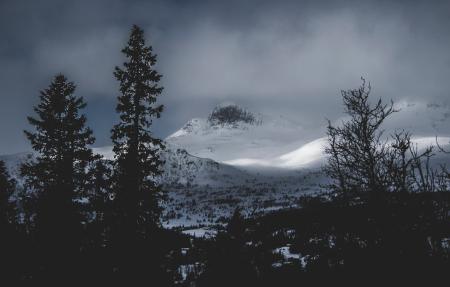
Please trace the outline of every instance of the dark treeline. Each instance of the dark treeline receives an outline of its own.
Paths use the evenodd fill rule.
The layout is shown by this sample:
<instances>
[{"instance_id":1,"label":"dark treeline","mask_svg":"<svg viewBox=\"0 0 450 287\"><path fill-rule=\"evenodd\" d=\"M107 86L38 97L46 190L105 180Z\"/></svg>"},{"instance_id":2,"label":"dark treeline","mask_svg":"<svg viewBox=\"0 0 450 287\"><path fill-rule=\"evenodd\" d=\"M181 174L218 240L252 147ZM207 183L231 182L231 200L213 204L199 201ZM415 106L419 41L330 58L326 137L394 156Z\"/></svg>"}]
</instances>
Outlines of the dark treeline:
<instances>
[{"instance_id":1,"label":"dark treeline","mask_svg":"<svg viewBox=\"0 0 450 287\"><path fill-rule=\"evenodd\" d=\"M120 120L111 130L115 158L109 161L94 153L90 147L95 141L92 130L87 126L83 109L86 105L84 99L76 95L76 86L63 75L55 76L49 87L41 91L39 103L28 120L32 129L24 132L36 154L21 166L21 184L11 178L4 163L0 160L0 282L7 284L109 286L295 286L308 283L343 282L390 282L393 278L403 280L422 278L433 280L445 276L450 267L449 174L445 168L435 169L429 164L435 150L429 148L421 152L414 146L407 131L396 132L388 137L382 131L383 122L396 111L391 103L371 102L370 87L364 80L360 88L341 92L348 119L336 126L329 123L327 131L329 143L326 152L330 157L324 171L333 180L320 196L299 198L300 209L280 211L254 218L245 218L238 208L214 239L190 238L176 231L163 229L160 222L164 193L156 178L162 174L164 142L151 135L152 121L161 116L164 107L156 103L163 90L159 83L161 76L155 69L156 56L145 42L142 29L134 25L127 45L122 51L127 60L122 67L116 67L114 74L121 87L116 109ZM226 110L229 114L247 121L255 121L244 111ZM218 120L227 115L217 113L213 116Z\"/></svg>"}]
</instances>

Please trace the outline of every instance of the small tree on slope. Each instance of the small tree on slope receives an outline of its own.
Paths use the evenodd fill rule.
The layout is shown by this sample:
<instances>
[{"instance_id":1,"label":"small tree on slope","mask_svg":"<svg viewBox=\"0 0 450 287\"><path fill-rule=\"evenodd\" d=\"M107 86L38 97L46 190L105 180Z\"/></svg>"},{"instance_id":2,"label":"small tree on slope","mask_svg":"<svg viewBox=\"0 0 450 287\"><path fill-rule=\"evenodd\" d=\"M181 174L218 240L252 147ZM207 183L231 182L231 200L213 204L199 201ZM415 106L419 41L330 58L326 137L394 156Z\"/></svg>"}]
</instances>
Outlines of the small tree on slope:
<instances>
[{"instance_id":1,"label":"small tree on slope","mask_svg":"<svg viewBox=\"0 0 450 287\"><path fill-rule=\"evenodd\" d=\"M14 192L16 183L14 179L11 178L9 174L5 165L5 162L0 160L0 226L4 226L4 225L11 221L12 209L9 199L13 192Z\"/></svg>"}]
</instances>

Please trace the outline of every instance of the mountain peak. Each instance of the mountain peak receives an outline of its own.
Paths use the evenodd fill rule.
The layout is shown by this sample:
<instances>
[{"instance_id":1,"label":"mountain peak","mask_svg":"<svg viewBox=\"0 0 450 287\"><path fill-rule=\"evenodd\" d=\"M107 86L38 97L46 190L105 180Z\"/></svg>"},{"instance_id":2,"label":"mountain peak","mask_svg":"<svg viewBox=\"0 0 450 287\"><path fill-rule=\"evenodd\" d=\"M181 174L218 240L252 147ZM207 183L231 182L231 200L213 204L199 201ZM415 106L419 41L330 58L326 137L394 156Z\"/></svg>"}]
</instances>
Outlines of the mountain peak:
<instances>
[{"instance_id":1,"label":"mountain peak","mask_svg":"<svg viewBox=\"0 0 450 287\"><path fill-rule=\"evenodd\" d=\"M214 108L208 117L208 122L214 125L233 125L239 123L256 124L261 123L254 114L250 112L246 109L239 106L233 103L222 103Z\"/></svg>"}]
</instances>

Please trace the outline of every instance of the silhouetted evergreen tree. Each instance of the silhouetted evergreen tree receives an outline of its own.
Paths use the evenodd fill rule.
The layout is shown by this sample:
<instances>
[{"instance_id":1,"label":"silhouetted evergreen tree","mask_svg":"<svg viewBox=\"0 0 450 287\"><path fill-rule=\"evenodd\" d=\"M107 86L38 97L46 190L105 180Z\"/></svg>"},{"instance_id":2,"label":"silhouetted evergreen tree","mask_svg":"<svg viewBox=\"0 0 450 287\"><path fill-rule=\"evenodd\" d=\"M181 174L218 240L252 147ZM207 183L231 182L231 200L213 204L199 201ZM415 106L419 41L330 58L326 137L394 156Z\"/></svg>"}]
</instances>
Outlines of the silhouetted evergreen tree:
<instances>
[{"instance_id":1,"label":"silhouetted evergreen tree","mask_svg":"<svg viewBox=\"0 0 450 287\"><path fill-rule=\"evenodd\" d=\"M16 181L10 177L10 176L4 162L0 160L0 255L0 279L3 284L13 283L18 280L21 269L19 269L21 257L21 252L23 248L20 244L21 237L20 236L17 229L15 204L10 202L10 199L16 189Z\"/></svg>"},{"instance_id":2,"label":"silhouetted evergreen tree","mask_svg":"<svg viewBox=\"0 0 450 287\"><path fill-rule=\"evenodd\" d=\"M206 266L204 273L201 274L198 282L198 286L260 286L257 283L258 278L256 268L254 264L251 252L251 248L245 244L245 222L244 218L240 212L239 208L236 208L227 226L225 232L219 232L215 239L212 248L207 251Z\"/></svg>"},{"instance_id":3,"label":"silhouetted evergreen tree","mask_svg":"<svg viewBox=\"0 0 450 287\"><path fill-rule=\"evenodd\" d=\"M35 131L24 131L36 154L36 158L22 165L21 172L26 180L26 185L30 187L35 194L36 201L34 205L36 214L34 221L36 238L41 264L42 280L57 280L73 270L74 259L79 251L82 234L82 219L78 202L82 195L88 179L86 169L89 163L93 159L92 150L87 146L94 142L92 132L86 125L86 117L79 113L86 105L82 97L74 96L75 85L60 74L55 77L48 88L42 91L40 97L40 103L35 107L36 117L28 117L29 123L34 127Z\"/></svg>"},{"instance_id":4,"label":"silhouetted evergreen tree","mask_svg":"<svg viewBox=\"0 0 450 287\"><path fill-rule=\"evenodd\" d=\"M16 181L10 177L10 176L4 162L0 160L0 232L3 236L0 236L0 243L3 247L5 237L10 236L13 229L13 225L15 224L15 205L10 202L10 198L14 192L16 188Z\"/></svg>"},{"instance_id":5,"label":"silhouetted evergreen tree","mask_svg":"<svg viewBox=\"0 0 450 287\"><path fill-rule=\"evenodd\" d=\"M227 226L227 234L233 239L240 240L238 241L243 241L245 230L245 220L242 214L241 213L240 208L236 208L233 213L231 217Z\"/></svg>"},{"instance_id":6,"label":"silhouetted evergreen tree","mask_svg":"<svg viewBox=\"0 0 450 287\"><path fill-rule=\"evenodd\" d=\"M90 178L89 187L90 201L95 210L96 213L101 213L98 217L102 218L104 213L106 212L104 206L111 202L113 198L111 182L112 178L112 161L106 160L102 157L98 157L93 161L92 165L89 169Z\"/></svg>"},{"instance_id":7,"label":"silhouetted evergreen tree","mask_svg":"<svg viewBox=\"0 0 450 287\"><path fill-rule=\"evenodd\" d=\"M89 204L86 211L92 215L92 221L88 225L90 240L89 244L93 247L106 247L108 239L109 224L112 220L112 211L113 196L111 183L112 171L112 162L97 155L95 160L94 160L89 168L89 181L87 189Z\"/></svg>"},{"instance_id":8,"label":"silhouetted evergreen tree","mask_svg":"<svg viewBox=\"0 0 450 287\"><path fill-rule=\"evenodd\" d=\"M120 122L114 126L112 132L113 150L115 154L114 183L114 217L113 238L115 246L120 252L119 262L122 266L118 268L120 272L126 272L128 278L136 278L137 274L143 275L149 271L137 270L143 268L149 268L148 266L137 264L139 256L144 256L148 243L140 244L154 234L160 223L159 219L161 210L159 203L163 192L155 180L161 173L161 167L163 163L159 155L164 146L160 139L154 138L150 129L154 118L159 118L163 109L163 105L156 105L157 97L161 95L162 89L158 84L162 76L154 69L156 62L156 56L152 51L152 47L145 44L144 33L139 27L133 26L128 44L122 51L127 59L123 68L116 67L115 76L120 83L120 94L116 109L120 117Z\"/></svg>"},{"instance_id":9,"label":"silhouetted evergreen tree","mask_svg":"<svg viewBox=\"0 0 450 287\"><path fill-rule=\"evenodd\" d=\"M117 162L116 167L116 196L115 200L118 213L131 229L145 234L143 228L159 224L160 207L157 202L160 198L161 190L154 178L161 174L161 168L162 162L159 156L159 151L164 147L161 140L153 137L150 129L153 117L159 118L163 109L163 105L154 105L163 88L158 85L161 77L154 68L156 57L152 52L152 46L145 46L143 30L134 25L128 44L122 51L128 59L123 68L116 67L115 76L120 83L120 90L121 94L118 99L117 111L120 115L120 123L114 126L112 133L112 138Z\"/></svg>"},{"instance_id":10,"label":"silhouetted evergreen tree","mask_svg":"<svg viewBox=\"0 0 450 287\"><path fill-rule=\"evenodd\" d=\"M0 160L0 226L9 223L11 219L13 208L9 201L9 199L13 192L14 192L16 183L14 179L11 178L8 172L4 162Z\"/></svg>"},{"instance_id":11,"label":"silhouetted evergreen tree","mask_svg":"<svg viewBox=\"0 0 450 287\"><path fill-rule=\"evenodd\" d=\"M89 203L85 205L86 216L90 219L86 227L86 241L84 253L84 277L92 284L102 284L110 285L115 282L109 280L113 270L111 244L111 227L113 223L113 196L111 183L112 173L112 162L98 155L96 155L94 160L88 168L89 174L89 181L86 190L87 196Z\"/></svg>"}]
</instances>

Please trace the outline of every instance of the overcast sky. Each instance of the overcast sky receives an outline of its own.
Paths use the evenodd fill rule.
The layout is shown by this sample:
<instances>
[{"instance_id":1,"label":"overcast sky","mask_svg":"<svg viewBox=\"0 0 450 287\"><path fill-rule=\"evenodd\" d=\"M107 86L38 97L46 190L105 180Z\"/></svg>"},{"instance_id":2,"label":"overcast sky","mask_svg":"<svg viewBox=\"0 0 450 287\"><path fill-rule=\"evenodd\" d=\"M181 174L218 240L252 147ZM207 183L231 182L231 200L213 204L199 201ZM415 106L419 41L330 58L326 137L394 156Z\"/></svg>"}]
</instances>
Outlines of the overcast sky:
<instances>
[{"instance_id":1,"label":"overcast sky","mask_svg":"<svg viewBox=\"0 0 450 287\"><path fill-rule=\"evenodd\" d=\"M376 96L398 100L429 102L444 101L450 98L450 1L191 1L187 0L169 1L108 0L102 1L40 1L0 0L0 154L30 150L22 131L28 127L26 116L32 114L32 107L37 103L39 91L47 86L55 74L62 72L77 85L77 95L83 96L88 103L87 114L100 146L109 143L109 130L116 121L114 109L119 87L112 74L114 67L124 61L120 51L125 44L132 24L137 24L145 30L146 38L158 55L157 69L163 74L164 93L160 101L166 105L166 111L155 127L155 133L164 138L192 117L206 116L215 105L225 101L233 101L254 111L285 114L299 119L307 125L322 128L325 118L335 119L342 114L339 90L358 87L362 75L372 82Z\"/></svg>"}]
</instances>

